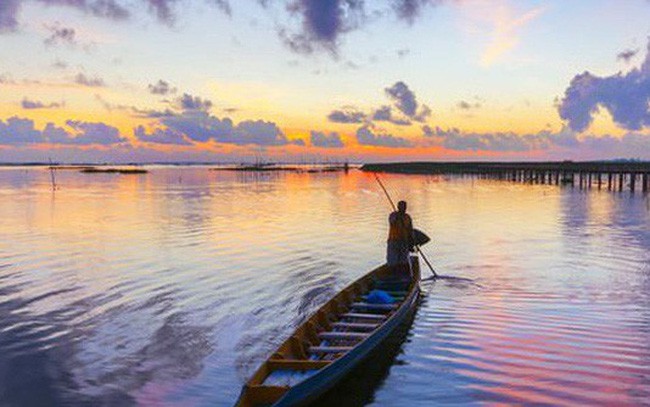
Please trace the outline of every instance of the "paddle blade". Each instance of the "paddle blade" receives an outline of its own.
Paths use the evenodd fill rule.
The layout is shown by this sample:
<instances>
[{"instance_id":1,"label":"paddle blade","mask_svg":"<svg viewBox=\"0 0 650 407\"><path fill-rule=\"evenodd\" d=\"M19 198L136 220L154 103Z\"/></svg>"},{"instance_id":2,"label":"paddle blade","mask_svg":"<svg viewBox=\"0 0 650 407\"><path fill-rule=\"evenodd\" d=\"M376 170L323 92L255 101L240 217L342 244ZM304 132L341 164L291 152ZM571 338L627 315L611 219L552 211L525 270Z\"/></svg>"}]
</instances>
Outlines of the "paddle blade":
<instances>
[{"instance_id":1,"label":"paddle blade","mask_svg":"<svg viewBox=\"0 0 650 407\"><path fill-rule=\"evenodd\" d=\"M414 240L414 244L417 246L422 246L429 242L431 240L425 233L418 229L413 228Z\"/></svg>"}]
</instances>

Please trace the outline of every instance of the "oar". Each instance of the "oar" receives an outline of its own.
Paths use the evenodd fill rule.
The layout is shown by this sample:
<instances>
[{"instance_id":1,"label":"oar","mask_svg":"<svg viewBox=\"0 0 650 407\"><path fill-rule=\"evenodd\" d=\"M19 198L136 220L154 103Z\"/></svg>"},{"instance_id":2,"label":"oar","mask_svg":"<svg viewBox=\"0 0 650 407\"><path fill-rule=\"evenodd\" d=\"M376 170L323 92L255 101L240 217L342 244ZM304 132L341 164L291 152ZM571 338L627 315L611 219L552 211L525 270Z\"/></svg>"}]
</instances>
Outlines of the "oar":
<instances>
[{"instance_id":1,"label":"oar","mask_svg":"<svg viewBox=\"0 0 650 407\"><path fill-rule=\"evenodd\" d=\"M415 245L417 251L422 257L429 268L433 275L433 279L438 278L438 275L427 258L418 245ZM381 181L377 173L374 173L376 179L380 186L384 192L392 207L394 211L398 211L393 201L385 187Z\"/></svg>"}]
</instances>

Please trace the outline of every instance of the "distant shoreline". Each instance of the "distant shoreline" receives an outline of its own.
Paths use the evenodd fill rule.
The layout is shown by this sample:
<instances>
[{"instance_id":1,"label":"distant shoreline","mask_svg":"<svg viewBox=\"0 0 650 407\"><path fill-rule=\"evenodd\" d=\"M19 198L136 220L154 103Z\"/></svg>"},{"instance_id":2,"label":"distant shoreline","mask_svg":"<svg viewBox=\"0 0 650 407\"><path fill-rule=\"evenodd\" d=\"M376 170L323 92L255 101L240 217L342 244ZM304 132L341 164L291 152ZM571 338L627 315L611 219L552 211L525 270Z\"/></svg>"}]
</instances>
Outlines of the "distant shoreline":
<instances>
[{"instance_id":1,"label":"distant shoreline","mask_svg":"<svg viewBox=\"0 0 650 407\"><path fill-rule=\"evenodd\" d=\"M148 166L192 166L235 167L239 166L246 167L254 167L257 165L252 163L215 162L143 162L115 163L67 162L55 163L45 162L26 162L22 163L6 162L0 162L0 167L53 167L57 168L88 167L137 167ZM314 163L302 163L274 162L273 165L287 167L330 166L330 167L343 166L345 163L334 163L330 162ZM349 165L357 167L363 164L358 162L349 162Z\"/></svg>"},{"instance_id":2,"label":"distant shoreline","mask_svg":"<svg viewBox=\"0 0 650 407\"><path fill-rule=\"evenodd\" d=\"M350 167L357 167L365 171L397 172L398 170L407 171L429 171L433 169L461 167L501 168L536 168L551 167L555 168L559 166L568 168L585 167L604 167L619 166L646 167L650 166L650 161L646 161L634 159L613 159L611 160L577 161L422 161L365 163L357 162L349 162ZM256 163L228 162L127 162L123 163L115 162L106 162L102 163L90 162L0 162L0 167L40 167L40 166L61 168L70 167L131 167L154 166L184 166L255 167ZM279 161L268 165L287 167L323 166L337 167L345 164L328 162L316 163L300 163Z\"/></svg>"}]
</instances>

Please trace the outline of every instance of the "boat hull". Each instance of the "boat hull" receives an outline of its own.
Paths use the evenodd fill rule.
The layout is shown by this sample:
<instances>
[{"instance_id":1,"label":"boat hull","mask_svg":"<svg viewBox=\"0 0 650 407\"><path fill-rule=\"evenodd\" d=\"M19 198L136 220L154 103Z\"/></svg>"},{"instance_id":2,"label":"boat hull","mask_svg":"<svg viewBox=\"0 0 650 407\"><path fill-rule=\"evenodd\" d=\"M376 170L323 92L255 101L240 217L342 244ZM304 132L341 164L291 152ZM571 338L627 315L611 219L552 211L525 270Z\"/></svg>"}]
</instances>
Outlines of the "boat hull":
<instances>
[{"instance_id":1,"label":"boat hull","mask_svg":"<svg viewBox=\"0 0 650 407\"><path fill-rule=\"evenodd\" d=\"M406 321L417 304L419 296L419 288L416 288L410 297L404 301L403 305L391 318L369 338L342 357L323 369L317 374L290 389L285 396L272 406L277 407L289 407L304 406L316 400L326 392L338 384L346 375L363 361L389 336L394 332L396 328Z\"/></svg>"},{"instance_id":2,"label":"boat hull","mask_svg":"<svg viewBox=\"0 0 650 407\"><path fill-rule=\"evenodd\" d=\"M339 348L347 351L336 358L321 362L324 366L319 365L318 369L314 374L292 386L281 386L265 385L265 378L270 374L272 361L286 361L300 365L318 363L304 358L304 350L298 343L300 338L306 338L314 334L314 327L328 319L327 315L340 308L342 301L348 301L348 305L342 308L348 310L351 293L358 293L361 288L370 285L377 287L377 283L389 290L398 289L389 287L403 286L403 282L395 281L388 266L382 266L368 273L347 287L324 305L305 323L298 328L290 338L285 341L271 358L261 366L244 387L236 405L240 407L261 406L289 407L302 406L313 402L336 385L357 366L366 359L402 324L408 321L417 305L420 294L420 275L419 258L415 255L411 255L412 279L403 297L382 323L373 330L360 342L350 348ZM343 314L342 318L368 318L366 314ZM369 305L361 306L385 309L388 305ZM303 359L297 360L294 356L303 354ZM322 348L329 350L340 349L335 347L331 348Z\"/></svg>"}]
</instances>

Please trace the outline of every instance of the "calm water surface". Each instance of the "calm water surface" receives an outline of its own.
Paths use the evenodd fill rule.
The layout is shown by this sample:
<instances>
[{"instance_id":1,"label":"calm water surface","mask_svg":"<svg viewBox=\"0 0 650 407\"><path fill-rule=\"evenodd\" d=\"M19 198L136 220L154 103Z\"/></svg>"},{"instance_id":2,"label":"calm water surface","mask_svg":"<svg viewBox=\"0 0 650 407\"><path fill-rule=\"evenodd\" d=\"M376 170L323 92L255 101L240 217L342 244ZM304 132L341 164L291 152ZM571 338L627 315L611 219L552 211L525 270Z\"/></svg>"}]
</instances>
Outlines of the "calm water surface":
<instances>
[{"instance_id":1,"label":"calm water surface","mask_svg":"<svg viewBox=\"0 0 650 407\"><path fill-rule=\"evenodd\" d=\"M383 261L388 207L372 176L355 171L346 174L251 174L211 172L204 168L151 167L147 175L83 174L73 171L58 171L59 191L51 193L48 172L42 168L0 168L0 406L72 406L131 405L228 406L234 402L245 379L297 326L335 292ZM384 179L395 198L408 199L415 224L434 238L425 250L440 273L473 278L479 285L450 281L422 284L425 295L410 330L388 347L388 356L365 364L371 380L350 379L342 388L364 387L364 392L341 391L334 395L340 405L425 406L442 403L471 404L528 403L556 405L599 404L633 405L650 404L650 206L646 197L635 195L438 177L385 175Z\"/></svg>"}]
</instances>

